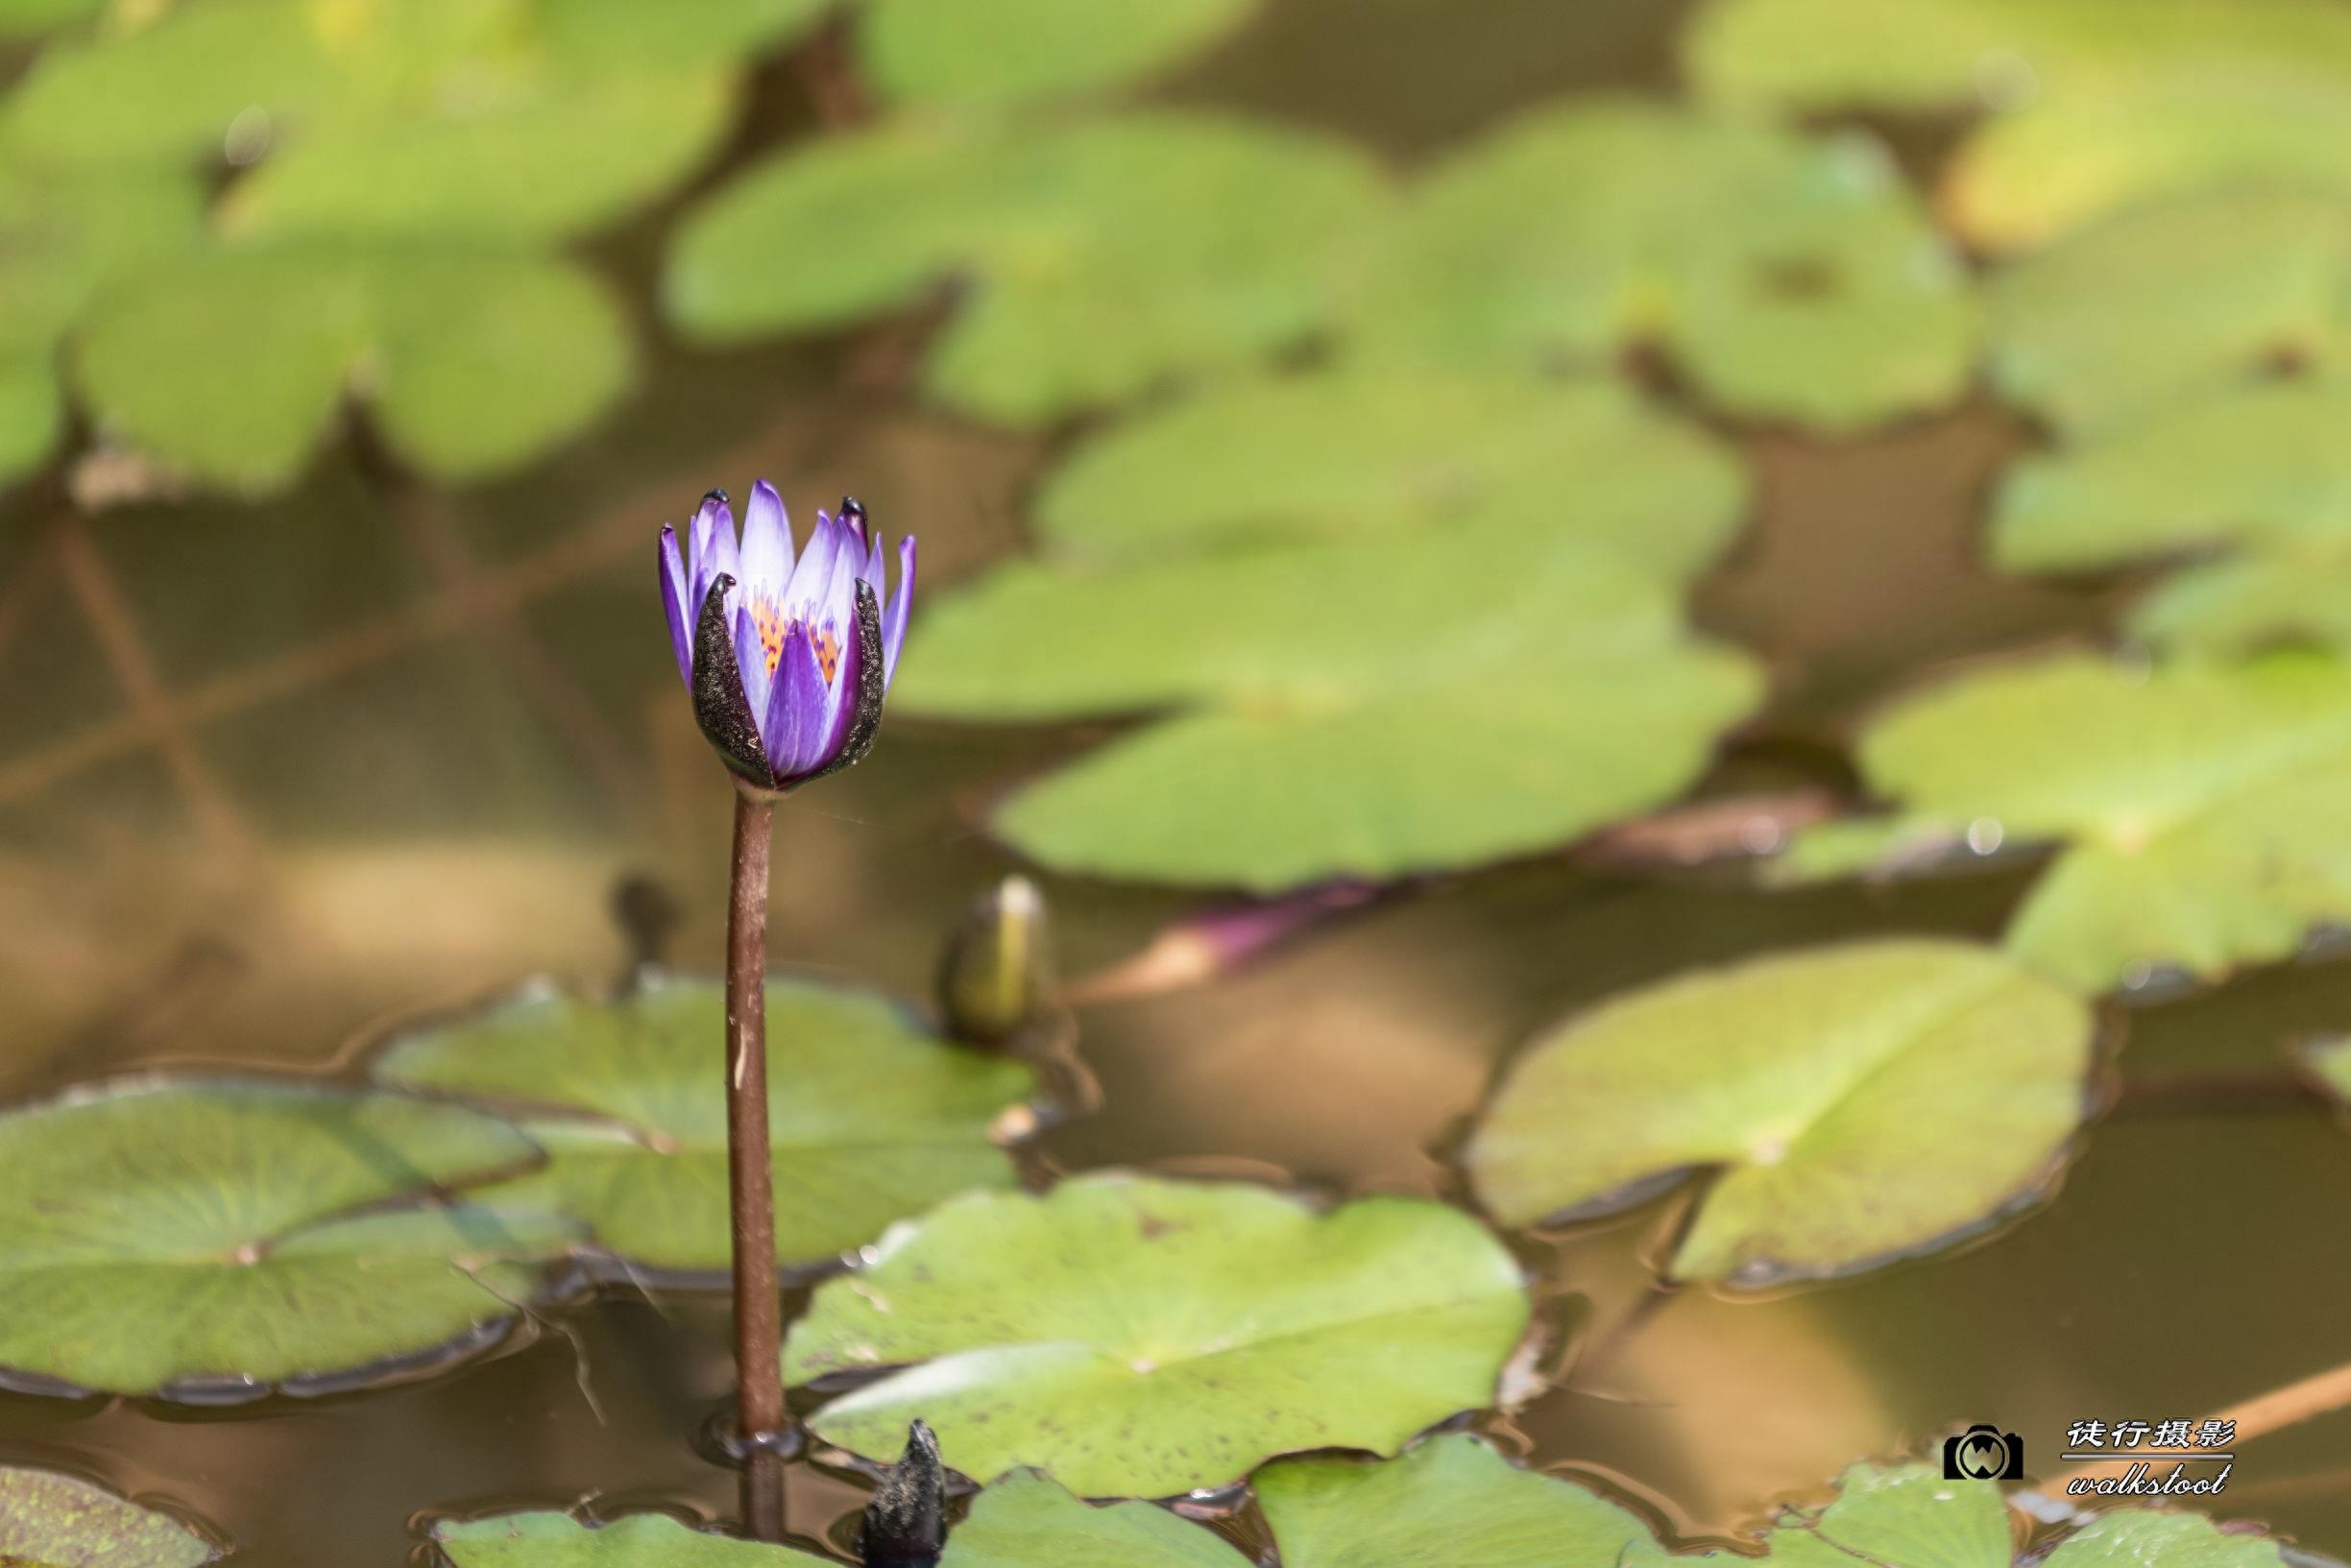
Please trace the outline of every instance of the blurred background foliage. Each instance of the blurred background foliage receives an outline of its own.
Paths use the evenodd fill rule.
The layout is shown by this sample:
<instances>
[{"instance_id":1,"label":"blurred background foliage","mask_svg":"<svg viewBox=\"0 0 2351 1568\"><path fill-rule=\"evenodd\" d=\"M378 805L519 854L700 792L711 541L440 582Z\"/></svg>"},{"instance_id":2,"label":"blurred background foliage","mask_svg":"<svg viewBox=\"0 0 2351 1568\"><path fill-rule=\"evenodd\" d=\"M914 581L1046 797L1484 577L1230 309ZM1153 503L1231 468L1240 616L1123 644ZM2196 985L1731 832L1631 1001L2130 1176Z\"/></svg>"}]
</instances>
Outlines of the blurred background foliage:
<instances>
[{"instance_id":1,"label":"blurred background foliage","mask_svg":"<svg viewBox=\"0 0 2351 1568\"><path fill-rule=\"evenodd\" d=\"M650 532L711 486L773 474L801 513L848 490L924 543L925 591L884 760L788 810L776 951L900 990L922 984L941 914L1014 857L1053 871L1078 973L1127 958L1204 895L1418 889L1260 977L1087 1020L1110 1109L1054 1146L1078 1165L1234 1148L1345 1182L1433 1186L1426 1147L1485 1090L1493 1055L1576 1004L1728 958L1892 927L1948 937L2027 990L2146 998L2291 956L2351 919L2351 840L2332 769L2351 755L2351 476L2337 421L2351 252L2351 11L2329 0L0 0L0 1081L13 1092L150 1059L321 1060L407 1010L548 968L595 986L636 958L714 953L726 802L648 618ZM2107 1128L2038 1231L1796 1307L1691 1303L1628 1356L1653 1405L1576 1409L1576 1448L1650 1477L1701 1523L1928 1428L2002 1375L2002 1420L2065 1421L2173 1349L2105 1286L2218 1212L2166 1291L2230 1330L2191 1380L2206 1404L2302 1372L2339 1337L2293 1200L2340 1172L2340 1134L2301 1122L2263 1139L2261 1172L2204 1182L2180 1148L2228 1154L2230 1131ZM2134 1062L2230 1064L2284 1029L2340 1028L2351 986L2305 970L2134 1018ZM2044 1303L2013 1345L1932 1362L1908 1336L1951 1279ZM1575 1242L1579 1288L1636 1297L1647 1268ZM2340 1520L2317 1459L2266 1515ZM648 1486L683 1464L664 1439L612 1469ZM1656 872L1768 856L1760 875L1690 881ZM2243 1299L2289 1254L2314 1279ZM1953 1209L2005 1203L2003 1165ZM387 1534L438 1483L400 1484ZM2043 1156L2062 1117L2005 1153Z\"/></svg>"}]
</instances>

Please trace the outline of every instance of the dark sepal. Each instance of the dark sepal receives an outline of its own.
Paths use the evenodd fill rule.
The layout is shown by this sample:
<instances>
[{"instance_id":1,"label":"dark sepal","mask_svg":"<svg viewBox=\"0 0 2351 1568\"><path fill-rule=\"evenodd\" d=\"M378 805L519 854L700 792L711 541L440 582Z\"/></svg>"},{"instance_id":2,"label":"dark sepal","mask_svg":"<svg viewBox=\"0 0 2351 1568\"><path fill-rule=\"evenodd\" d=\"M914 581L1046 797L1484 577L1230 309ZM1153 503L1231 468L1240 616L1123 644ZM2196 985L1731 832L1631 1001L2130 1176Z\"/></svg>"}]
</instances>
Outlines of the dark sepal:
<instances>
[{"instance_id":1,"label":"dark sepal","mask_svg":"<svg viewBox=\"0 0 2351 1568\"><path fill-rule=\"evenodd\" d=\"M858 685L852 716L841 746L832 759L811 773L802 782L822 778L856 764L870 751L879 730L885 688L879 605L871 586L860 578L856 585L856 627L859 639Z\"/></svg>"},{"instance_id":2,"label":"dark sepal","mask_svg":"<svg viewBox=\"0 0 2351 1568\"><path fill-rule=\"evenodd\" d=\"M860 1551L866 1568L932 1568L938 1560L946 1540L943 1508L944 1473L936 1438L925 1422L912 1421L903 1456L885 1475L864 1513Z\"/></svg>"},{"instance_id":3,"label":"dark sepal","mask_svg":"<svg viewBox=\"0 0 2351 1568\"><path fill-rule=\"evenodd\" d=\"M763 788L774 789L775 782L747 699L725 610L725 595L736 585L733 576L721 572L714 579L698 613L693 642L691 698L694 714L705 736L736 775Z\"/></svg>"}]
</instances>

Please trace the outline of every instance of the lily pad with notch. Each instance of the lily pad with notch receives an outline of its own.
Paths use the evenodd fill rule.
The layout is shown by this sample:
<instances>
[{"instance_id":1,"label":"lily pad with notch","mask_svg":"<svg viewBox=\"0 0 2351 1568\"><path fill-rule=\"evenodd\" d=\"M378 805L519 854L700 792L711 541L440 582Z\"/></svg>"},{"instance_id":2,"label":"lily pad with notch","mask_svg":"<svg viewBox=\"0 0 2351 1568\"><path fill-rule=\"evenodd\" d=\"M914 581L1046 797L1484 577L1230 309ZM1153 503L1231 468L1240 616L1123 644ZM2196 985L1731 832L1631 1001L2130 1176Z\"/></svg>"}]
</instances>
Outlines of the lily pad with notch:
<instances>
[{"instance_id":1,"label":"lily pad with notch","mask_svg":"<svg viewBox=\"0 0 2351 1568\"><path fill-rule=\"evenodd\" d=\"M946 1463L984 1483L1019 1466L1035 1466L1086 1496L1163 1496L1233 1483L1272 1455L1335 1445L1389 1453L1436 1421L1495 1401L1497 1381L1531 1319L1520 1272L1508 1252L1468 1216L1428 1201L1369 1197L1322 1213L1278 1192L1238 1183L1183 1183L1115 1173L1067 1180L1046 1194L982 1194L955 1200L887 1236L855 1275L823 1284L785 1344L785 1376L791 1384L880 1373L813 1411L809 1426L820 1438L865 1457L890 1458L916 1414L935 1428Z\"/></svg>"},{"instance_id":2,"label":"lily pad with notch","mask_svg":"<svg viewBox=\"0 0 2351 1568\"><path fill-rule=\"evenodd\" d=\"M681 328L705 343L727 344L784 332L826 330L927 303L952 279L962 283L950 318L927 350L923 382L946 405L1000 422L1033 426L1136 397L1173 379L1257 364L1329 325L1336 283L1384 203L1379 172L1362 152L1325 138L1211 113L1158 110L1060 124L956 119L899 122L793 149L747 172L695 210L673 241L665 284L666 308Z\"/></svg>"},{"instance_id":3,"label":"lily pad with notch","mask_svg":"<svg viewBox=\"0 0 2351 1568\"><path fill-rule=\"evenodd\" d=\"M1978 323L1965 275L1880 144L1857 132L1824 137L1626 100L1537 110L1420 179L1370 262L1350 320L1348 353L1411 367L1607 365L1627 346L1656 344L1710 401L1734 412L1843 430L1948 402L1966 387L1975 355Z\"/></svg>"},{"instance_id":4,"label":"lily pad with notch","mask_svg":"<svg viewBox=\"0 0 2351 1568\"><path fill-rule=\"evenodd\" d=\"M2290 649L2219 664L2181 657L2152 669L2072 654L1976 670L1900 702L1864 731L1857 751L1866 784L1902 812L1930 821L1997 824L2007 840L2058 846L2012 918L2002 945L2029 967L2088 994L2171 971L2201 981L2293 954L2315 929L2351 918L2351 812L2333 782L2351 761L2351 669L2325 655Z\"/></svg>"},{"instance_id":5,"label":"lily pad with notch","mask_svg":"<svg viewBox=\"0 0 2351 1568\"><path fill-rule=\"evenodd\" d=\"M1687 631L1673 589L1652 568L1571 537L1470 526L1340 543L1277 544L1103 568L1016 563L937 605L918 628L896 702L905 712L1002 720L1161 715L1008 798L994 826L1022 852L1064 871L1272 892L1340 876L1375 880L1480 864L1549 848L1679 794L1708 766L1717 735L1748 712L1761 684L1748 661Z\"/></svg>"},{"instance_id":6,"label":"lily pad with notch","mask_svg":"<svg viewBox=\"0 0 2351 1568\"><path fill-rule=\"evenodd\" d=\"M216 482L254 491L281 488L296 477L349 396L365 397L389 446L424 470L446 478L476 477L514 465L591 423L621 394L632 373L634 349L616 303L594 277L566 259L494 248L331 241L222 247L149 277L90 312L78 346L79 384L97 413L143 449Z\"/></svg>"},{"instance_id":7,"label":"lily pad with notch","mask_svg":"<svg viewBox=\"0 0 2351 1568\"><path fill-rule=\"evenodd\" d=\"M1664 982L1611 1001L1542 1036L1505 1073L1464 1153L1479 1199L1505 1224L1525 1225L1619 1212L1699 1171L1712 1172L1668 1265L1670 1276L1752 1286L1838 1275L1945 1245L2046 1193L2057 1178L2089 1102L2094 1024L2083 1001L1994 950L1951 942L1890 940L1769 956Z\"/></svg>"},{"instance_id":8,"label":"lily pad with notch","mask_svg":"<svg viewBox=\"0 0 2351 1568\"><path fill-rule=\"evenodd\" d=\"M480 1112L387 1094L268 1080L143 1078L103 1085L0 1114L0 1376L46 1391L96 1390L206 1401L344 1387L494 1341L536 1295L545 1263L567 1247L577 1227L543 1210L432 1200L437 1191L527 1166L538 1151L515 1127Z\"/></svg>"},{"instance_id":9,"label":"lily pad with notch","mask_svg":"<svg viewBox=\"0 0 2351 1568\"><path fill-rule=\"evenodd\" d=\"M174 1515L131 1501L90 1482L50 1470L0 1464L0 1561L25 1568L201 1568L223 1556L220 1546Z\"/></svg>"},{"instance_id":10,"label":"lily pad with notch","mask_svg":"<svg viewBox=\"0 0 2351 1568\"><path fill-rule=\"evenodd\" d=\"M1231 383L1132 420L1080 445L1052 472L1036 502L1036 523L1052 548L1067 559L1096 562L1263 540L1336 540L1436 526L1454 532L1482 522L1577 537L1614 547L1674 580L1698 571L1728 543L1746 503L1745 484L1732 454L1692 425L1667 417L1614 380L1563 381L1510 373L1488 374L1351 369Z\"/></svg>"},{"instance_id":11,"label":"lily pad with notch","mask_svg":"<svg viewBox=\"0 0 2351 1568\"><path fill-rule=\"evenodd\" d=\"M502 1102L548 1155L545 1166L483 1196L576 1215L626 1268L718 1278L730 1266L726 1107L720 1067L725 1013L724 988L714 981L651 977L632 995L608 1002L569 997L543 986L480 1013L393 1040L372 1069L378 1082ZM778 1260L794 1267L825 1268L896 1221L963 1191L1012 1186L1017 1174L991 1127L1037 1093L1035 1073L1022 1063L947 1044L895 1002L882 996L779 976L769 981L768 1025Z\"/></svg>"},{"instance_id":12,"label":"lily pad with notch","mask_svg":"<svg viewBox=\"0 0 2351 1568\"><path fill-rule=\"evenodd\" d=\"M694 1529L667 1513L634 1513L604 1523L588 1523L561 1511L540 1510L439 1522L428 1535L441 1559L456 1568L803 1568L835 1563L835 1559L786 1546L754 1541Z\"/></svg>"}]
</instances>

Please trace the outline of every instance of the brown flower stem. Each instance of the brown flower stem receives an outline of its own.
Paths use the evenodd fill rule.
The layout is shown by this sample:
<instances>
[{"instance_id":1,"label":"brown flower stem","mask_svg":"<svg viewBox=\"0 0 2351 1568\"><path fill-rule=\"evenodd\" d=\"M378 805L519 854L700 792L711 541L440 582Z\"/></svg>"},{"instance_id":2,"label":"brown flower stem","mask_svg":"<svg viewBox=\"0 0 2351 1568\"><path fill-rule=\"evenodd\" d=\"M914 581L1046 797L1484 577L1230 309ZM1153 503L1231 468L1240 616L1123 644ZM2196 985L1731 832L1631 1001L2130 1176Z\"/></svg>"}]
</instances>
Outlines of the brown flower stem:
<instances>
[{"instance_id":1,"label":"brown flower stem","mask_svg":"<svg viewBox=\"0 0 2351 1568\"><path fill-rule=\"evenodd\" d=\"M739 1382L738 1427L743 1449L740 1496L744 1532L757 1541L781 1542L786 1517L782 1437L787 1418L780 1366L781 1303L776 1266L772 1158L769 1134L764 1017L765 934L773 813L773 800L738 789L734 825L727 967L727 1089L736 1364Z\"/></svg>"},{"instance_id":2,"label":"brown flower stem","mask_svg":"<svg viewBox=\"0 0 2351 1568\"><path fill-rule=\"evenodd\" d=\"M2231 1448L2290 1426L2351 1407L2351 1363L2345 1363L2219 1410L2209 1419L2233 1423ZM2048 1499L2064 1500L2069 1481L2100 1473L2110 1465L2089 1464L2061 1472L2031 1490ZM2137 1456L2147 1459L2196 1458L2199 1450L2140 1450ZM2117 1459L2134 1457L2125 1450Z\"/></svg>"}]
</instances>

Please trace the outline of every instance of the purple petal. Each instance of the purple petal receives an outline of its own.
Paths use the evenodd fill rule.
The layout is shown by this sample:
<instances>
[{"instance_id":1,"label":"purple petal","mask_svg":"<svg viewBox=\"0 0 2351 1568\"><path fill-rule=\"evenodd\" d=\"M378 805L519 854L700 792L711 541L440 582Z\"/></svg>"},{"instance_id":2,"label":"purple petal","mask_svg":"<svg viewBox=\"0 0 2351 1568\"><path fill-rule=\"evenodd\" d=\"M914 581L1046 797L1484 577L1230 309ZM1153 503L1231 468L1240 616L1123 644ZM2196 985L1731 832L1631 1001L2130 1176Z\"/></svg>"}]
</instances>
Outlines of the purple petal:
<instances>
[{"instance_id":1,"label":"purple petal","mask_svg":"<svg viewBox=\"0 0 2351 1568\"><path fill-rule=\"evenodd\" d=\"M864 508L855 497L843 495L838 515L840 521L856 541L860 550L865 547L868 532L867 517Z\"/></svg>"},{"instance_id":2,"label":"purple petal","mask_svg":"<svg viewBox=\"0 0 2351 1568\"><path fill-rule=\"evenodd\" d=\"M916 541L910 534L903 540L900 547L901 578L897 593L887 602L884 618L884 645L885 684L894 678L895 668L907 630L915 579L916 558Z\"/></svg>"},{"instance_id":3,"label":"purple petal","mask_svg":"<svg viewBox=\"0 0 2351 1568\"><path fill-rule=\"evenodd\" d=\"M810 639L804 628L796 623L788 631L763 726L767 760L780 781L810 770L822 756L815 751L826 730L829 692Z\"/></svg>"},{"instance_id":4,"label":"purple petal","mask_svg":"<svg viewBox=\"0 0 2351 1568\"><path fill-rule=\"evenodd\" d=\"M689 603L699 607L712 581L720 573L741 579L734 521L725 493L715 490L705 495L690 526L686 557Z\"/></svg>"},{"instance_id":5,"label":"purple petal","mask_svg":"<svg viewBox=\"0 0 2351 1568\"><path fill-rule=\"evenodd\" d=\"M783 596L788 614L795 619L815 625L829 603L832 583L846 533L838 521L820 513L815 528L791 575L789 589Z\"/></svg>"},{"instance_id":6,"label":"purple petal","mask_svg":"<svg viewBox=\"0 0 2351 1568\"><path fill-rule=\"evenodd\" d=\"M748 596L782 599L784 587L792 574L792 545L788 516L779 495L764 479L755 483L745 513L741 541L741 581Z\"/></svg>"},{"instance_id":7,"label":"purple petal","mask_svg":"<svg viewBox=\"0 0 2351 1568\"><path fill-rule=\"evenodd\" d=\"M785 628L780 608L770 599L754 593L746 584L739 584L734 592L733 637L746 696L753 713L765 716L774 676L766 651L770 636L780 643Z\"/></svg>"},{"instance_id":8,"label":"purple petal","mask_svg":"<svg viewBox=\"0 0 2351 1568\"><path fill-rule=\"evenodd\" d=\"M674 528L664 524L659 539L659 573L665 612L681 678L691 685L691 649L685 592L686 575Z\"/></svg>"}]
</instances>

